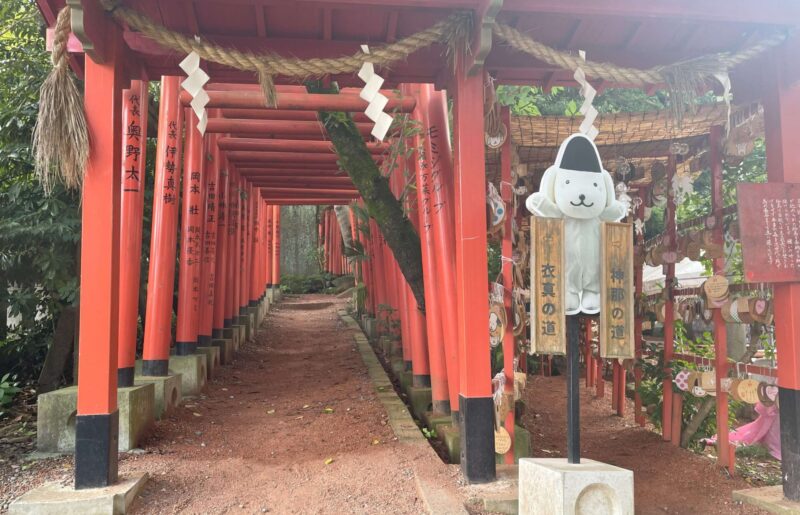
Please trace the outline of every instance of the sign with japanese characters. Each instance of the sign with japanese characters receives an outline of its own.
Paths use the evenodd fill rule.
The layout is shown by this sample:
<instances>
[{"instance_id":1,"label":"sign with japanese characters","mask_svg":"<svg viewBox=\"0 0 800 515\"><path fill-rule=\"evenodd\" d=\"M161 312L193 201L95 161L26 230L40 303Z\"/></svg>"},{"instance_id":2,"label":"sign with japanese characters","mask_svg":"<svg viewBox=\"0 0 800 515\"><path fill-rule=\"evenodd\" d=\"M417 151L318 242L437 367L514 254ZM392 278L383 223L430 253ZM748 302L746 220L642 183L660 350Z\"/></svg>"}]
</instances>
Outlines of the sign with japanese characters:
<instances>
[{"instance_id":1,"label":"sign with japanese characters","mask_svg":"<svg viewBox=\"0 0 800 515\"><path fill-rule=\"evenodd\" d=\"M745 282L800 282L800 184L778 183L762 183L760 184L737 184L739 225L741 237Z\"/></svg>"},{"instance_id":2,"label":"sign with japanese characters","mask_svg":"<svg viewBox=\"0 0 800 515\"><path fill-rule=\"evenodd\" d=\"M634 357L634 341L633 328L634 324L633 245L633 224L605 222L601 224L601 305L599 329L600 355L604 358L618 358L625 359Z\"/></svg>"},{"instance_id":3,"label":"sign with japanese characters","mask_svg":"<svg viewBox=\"0 0 800 515\"><path fill-rule=\"evenodd\" d=\"M565 288L564 221L563 219L532 216L531 224L531 353L550 354L566 354L565 310L564 304Z\"/></svg>"}]
</instances>

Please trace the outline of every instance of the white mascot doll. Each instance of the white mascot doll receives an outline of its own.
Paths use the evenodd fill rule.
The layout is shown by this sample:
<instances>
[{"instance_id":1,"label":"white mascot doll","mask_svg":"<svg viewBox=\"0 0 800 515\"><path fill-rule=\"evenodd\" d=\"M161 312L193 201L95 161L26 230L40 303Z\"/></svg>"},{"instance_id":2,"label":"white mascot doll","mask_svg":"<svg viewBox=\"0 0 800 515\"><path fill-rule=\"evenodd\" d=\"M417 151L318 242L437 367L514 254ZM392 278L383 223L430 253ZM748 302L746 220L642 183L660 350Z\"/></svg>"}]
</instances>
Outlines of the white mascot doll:
<instances>
[{"instance_id":1,"label":"white mascot doll","mask_svg":"<svg viewBox=\"0 0 800 515\"><path fill-rule=\"evenodd\" d=\"M539 191L529 196L526 201L526 208L536 216L565 219L566 302L565 311L568 316L579 313L596 314L600 312L600 221L620 221L625 215L629 207L616 199L612 177L602 166L598 150L592 141L583 134L574 134L561 143L555 163L545 171L541 181Z\"/></svg>"}]
</instances>

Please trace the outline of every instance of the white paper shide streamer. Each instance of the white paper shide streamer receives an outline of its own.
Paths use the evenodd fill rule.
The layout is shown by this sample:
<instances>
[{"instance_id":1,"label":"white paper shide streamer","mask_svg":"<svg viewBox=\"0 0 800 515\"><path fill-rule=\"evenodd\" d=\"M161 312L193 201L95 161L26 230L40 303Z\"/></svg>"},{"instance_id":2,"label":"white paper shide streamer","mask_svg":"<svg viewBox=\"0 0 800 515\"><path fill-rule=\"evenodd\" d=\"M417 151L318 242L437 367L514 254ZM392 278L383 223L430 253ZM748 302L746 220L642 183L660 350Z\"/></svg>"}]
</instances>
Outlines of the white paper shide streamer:
<instances>
[{"instance_id":1,"label":"white paper shide streamer","mask_svg":"<svg viewBox=\"0 0 800 515\"><path fill-rule=\"evenodd\" d=\"M208 121L208 116L205 108L210 99L208 94L204 89L205 84L209 81L210 77L200 67L200 58L197 53L193 51L181 62L179 66L187 74L187 78L181 84L184 90L188 92L192 98L190 105L198 119L197 130L204 136Z\"/></svg>"},{"instance_id":2,"label":"white paper shide streamer","mask_svg":"<svg viewBox=\"0 0 800 515\"><path fill-rule=\"evenodd\" d=\"M371 134L377 139L382 141L386 135L393 121L392 117L384 111L389 99L379 91L385 80L375 73L373 63L369 62L364 62L357 76L366 83L359 94L360 98L369 103L365 113L368 118L375 123ZM360 47L364 53L369 54L369 48L366 44Z\"/></svg>"},{"instance_id":3,"label":"white paper shide streamer","mask_svg":"<svg viewBox=\"0 0 800 515\"><path fill-rule=\"evenodd\" d=\"M598 111L592 104L597 92L595 88L587 81L584 70L579 66L575 71L573 76L575 80L581 86L580 93L585 99L579 110L579 112L585 117L578 130L593 141L597 135L599 131L594 125L594 121L598 115ZM584 62L586 58L585 51L578 51L581 58Z\"/></svg>"}]
</instances>

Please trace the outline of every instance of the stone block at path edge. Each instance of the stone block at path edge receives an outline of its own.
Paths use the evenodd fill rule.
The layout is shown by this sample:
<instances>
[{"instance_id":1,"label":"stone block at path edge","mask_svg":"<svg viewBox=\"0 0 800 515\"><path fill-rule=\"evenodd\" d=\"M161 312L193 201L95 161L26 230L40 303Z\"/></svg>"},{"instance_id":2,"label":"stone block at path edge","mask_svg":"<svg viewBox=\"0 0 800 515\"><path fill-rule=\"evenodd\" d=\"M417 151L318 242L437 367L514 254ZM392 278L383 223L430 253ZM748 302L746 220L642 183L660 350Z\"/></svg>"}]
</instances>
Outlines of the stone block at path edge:
<instances>
[{"instance_id":1,"label":"stone block at path edge","mask_svg":"<svg viewBox=\"0 0 800 515\"><path fill-rule=\"evenodd\" d=\"M169 365L170 373L181 374L182 378L182 395L185 397L198 396L205 388L207 380L207 367L205 354L192 354L184 356L170 356Z\"/></svg>"},{"instance_id":2,"label":"stone block at path edge","mask_svg":"<svg viewBox=\"0 0 800 515\"><path fill-rule=\"evenodd\" d=\"M75 427L77 412L77 387L73 386L42 394L38 396L37 425L37 451L47 453L73 453L75 448ZM137 447L139 442L151 428L155 419L155 389L153 384L144 384L131 387L118 389L117 396L119 415L119 451L128 451Z\"/></svg>"},{"instance_id":3,"label":"stone block at path edge","mask_svg":"<svg viewBox=\"0 0 800 515\"><path fill-rule=\"evenodd\" d=\"M216 372L216 368L220 365L220 350L217 346L198 346L196 353L199 354L203 354L206 356L207 372L207 379L209 380L213 378Z\"/></svg>"},{"instance_id":4,"label":"stone block at path edge","mask_svg":"<svg viewBox=\"0 0 800 515\"><path fill-rule=\"evenodd\" d=\"M582 513L602 515L634 515L634 505L633 472L628 470L588 459L582 459L580 464L571 464L562 458L526 458L519 461L519 515L549 514L554 515L569 515Z\"/></svg>"},{"instance_id":5,"label":"stone block at path edge","mask_svg":"<svg viewBox=\"0 0 800 515\"><path fill-rule=\"evenodd\" d=\"M233 360L234 348L234 344L232 339L224 338L221 338L212 340L212 345L219 348L220 352L220 365L228 365Z\"/></svg>"},{"instance_id":6,"label":"stone block at path edge","mask_svg":"<svg viewBox=\"0 0 800 515\"><path fill-rule=\"evenodd\" d=\"M165 376L144 376L136 375L134 381L135 385L152 383L155 390L155 399L154 412L156 420L160 420L174 410L180 403L182 397L181 392L181 374Z\"/></svg>"}]
</instances>

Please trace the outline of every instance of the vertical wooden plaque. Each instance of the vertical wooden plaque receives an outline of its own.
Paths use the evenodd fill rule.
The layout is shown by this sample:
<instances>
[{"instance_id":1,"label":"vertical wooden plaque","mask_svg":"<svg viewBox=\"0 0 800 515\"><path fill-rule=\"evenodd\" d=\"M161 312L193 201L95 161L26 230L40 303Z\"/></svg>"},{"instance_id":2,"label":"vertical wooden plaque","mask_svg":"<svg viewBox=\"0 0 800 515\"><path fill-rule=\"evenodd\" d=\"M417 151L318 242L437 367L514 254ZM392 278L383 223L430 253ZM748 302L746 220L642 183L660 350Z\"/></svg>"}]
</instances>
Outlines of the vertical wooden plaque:
<instances>
[{"instance_id":1,"label":"vertical wooden plaque","mask_svg":"<svg viewBox=\"0 0 800 515\"><path fill-rule=\"evenodd\" d=\"M560 219L532 216L531 222L531 353L548 354L566 354L565 308L564 304L565 294L565 277L566 273L564 245L564 220Z\"/></svg>"},{"instance_id":2,"label":"vertical wooden plaque","mask_svg":"<svg viewBox=\"0 0 800 515\"><path fill-rule=\"evenodd\" d=\"M634 319L633 252L633 224L604 222L601 226L601 307L599 328L600 352L601 357L626 359L634 357L634 337L633 333Z\"/></svg>"}]
</instances>

